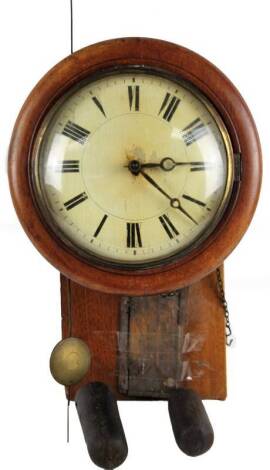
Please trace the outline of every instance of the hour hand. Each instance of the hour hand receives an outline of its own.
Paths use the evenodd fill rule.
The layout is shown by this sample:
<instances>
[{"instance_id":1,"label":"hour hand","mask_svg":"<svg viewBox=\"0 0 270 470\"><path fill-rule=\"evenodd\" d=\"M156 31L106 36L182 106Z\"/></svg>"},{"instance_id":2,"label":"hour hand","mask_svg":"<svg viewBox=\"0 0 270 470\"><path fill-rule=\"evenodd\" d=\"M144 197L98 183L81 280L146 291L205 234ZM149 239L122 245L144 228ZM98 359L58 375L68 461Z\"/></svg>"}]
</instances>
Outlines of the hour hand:
<instances>
[{"instance_id":1,"label":"hour hand","mask_svg":"<svg viewBox=\"0 0 270 470\"><path fill-rule=\"evenodd\" d=\"M205 163L197 161L193 162L182 161L180 162L176 162L173 158L169 157L164 157L161 161L157 163L151 162L147 163L143 163L141 164L141 168L160 168L165 171L171 171L177 166L186 166L197 167L195 166L201 167L205 165Z\"/></svg>"},{"instance_id":2,"label":"hour hand","mask_svg":"<svg viewBox=\"0 0 270 470\"><path fill-rule=\"evenodd\" d=\"M142 168L160 168L165 171L170 171L174 169L176 165L186 165L190 163L188 162L175 162L172 158L168 157L164 157L160 162L154 162L142 163L138 161L140 160L133 160L129 162L129 165L125 165L127 166L133 174L139 174L139 173Z\"/></svg>"},{"instance_id":3,"label":"hour hand","mask_svg":"<svg viewBox=\"0 0 270 470\"><path fill-rule=\"evenodd\" d=\"M138 175L142 169L159 168L165 171L171 171L177 166L191 166L191 171L196 171L197 168L200 169L208 168L209 164L204 162L198 161L188 162L190 161L180 162L176 162L173 158L169 157L165 157L159 162L152 162L142 163L138 160L131 160L128 165L125 165L134 175Z\"/></svg>"},{"instance_id":4,"label":"hour hand","mask_svg":"<svg viewBox=\"0 0 270 470\"><path fill-rule=\"evenodd\" d=\"M156 163L143 163L141 164L141 168L154 168L159 167L165 171L170 171L174 169L177 164L173 159L169 157L164 157L160 162Z\"/></svg>"}]
</instances>

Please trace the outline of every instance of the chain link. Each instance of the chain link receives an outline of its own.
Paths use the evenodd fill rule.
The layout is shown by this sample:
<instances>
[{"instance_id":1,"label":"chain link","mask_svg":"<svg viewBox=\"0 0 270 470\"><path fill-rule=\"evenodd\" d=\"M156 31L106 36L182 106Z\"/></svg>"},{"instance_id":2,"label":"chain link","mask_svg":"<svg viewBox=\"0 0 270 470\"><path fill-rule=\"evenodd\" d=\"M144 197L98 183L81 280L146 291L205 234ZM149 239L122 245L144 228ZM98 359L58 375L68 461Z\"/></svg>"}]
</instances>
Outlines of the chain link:
<instances>
[{"instance_id":1,"label":"chain link","mask_svg":"<svg viewBox=\"0 0 270 470\"><path fill-rule=\"evenodd\" d=\"M230 320L230 316L229 312L228 305L225 295L223 282L220 268L216 269L217 280L217 284L220 301L223 308L224 309L225 325L226 345L230 347L234 341L232 331Z\"/></svg>"}]
</instances>

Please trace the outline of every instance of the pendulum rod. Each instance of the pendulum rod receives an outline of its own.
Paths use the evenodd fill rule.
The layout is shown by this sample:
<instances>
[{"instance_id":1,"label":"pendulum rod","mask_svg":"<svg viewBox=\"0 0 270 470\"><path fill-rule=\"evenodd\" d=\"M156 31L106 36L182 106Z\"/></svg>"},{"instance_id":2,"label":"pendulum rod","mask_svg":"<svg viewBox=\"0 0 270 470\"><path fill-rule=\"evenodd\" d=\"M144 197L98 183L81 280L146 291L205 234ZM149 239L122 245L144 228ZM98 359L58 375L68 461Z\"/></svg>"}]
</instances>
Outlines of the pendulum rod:
<instances>
[{"instance_id":1,"label":"pendulum rod","mask_svg":"<svg viewBox=\"0 0 270 470\"><path fill-rule=\"evenodd\" d=\"M68 280L67 299L68 319L68 336L71 337L72 335L72 317L71 298L71 286L69 278ZM69 443L70 439L70 386L68 387L67 400L67 443ZM72 4L72 0L71 0L71 2Z\"/></svg>"},{"instance_id":2,"label":"pendulum rod","mask_svg":"<svg viewBox=\"0 0 270 470\"><path fill-rule=\"evenodd\" d=\"M68 279L67 288L67 301L68 319L68 337L71 337L72 335L72 313L71 296L71 286L70 279Z\"/></svg>"},{"instance_id":3,"label":"pendulum rod","mask_svg":"<svg viewBox=\"0 0 270 470\"><path fill-rule=\"evenodd\" d=\"M73 35L74 30L73 17L73 0L70 0L70 42L71 54L73 54L74 50L73 38L74 34Z\"/></svg>"},{"instance_id":4,"label":"pendulum rod","mask_svg":"<svg viewBox=\"0 0 270 470\"><path fill-rule=\"evenodd\" d=\"M68 393L67 408L67 443L69 443L70 439L70 394L68 389Z\"/></svg>"}]
</instances>

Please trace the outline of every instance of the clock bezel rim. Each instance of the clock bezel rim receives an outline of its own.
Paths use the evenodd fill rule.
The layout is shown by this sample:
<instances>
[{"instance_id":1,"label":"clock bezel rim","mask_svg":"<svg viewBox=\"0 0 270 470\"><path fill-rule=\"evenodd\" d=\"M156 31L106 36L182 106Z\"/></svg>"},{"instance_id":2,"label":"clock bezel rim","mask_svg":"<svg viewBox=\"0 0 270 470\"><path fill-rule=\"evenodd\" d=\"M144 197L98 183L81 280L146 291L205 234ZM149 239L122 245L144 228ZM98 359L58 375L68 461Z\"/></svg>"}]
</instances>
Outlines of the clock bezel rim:
<instances>
[{"instance_id":1,"label":"clock bezel rim","mask_svg":"<svg viewBox=\"0 0 270 470\"><path fill-rule=\"evenodd\" d=\"M189 83L163 71L156 68L143 66L127 66L100 70L95 74L78 83L65 93L54 105L48 112L40 126L36 136L31 159L31 170L30 178L36 204L40 212L40 216L53 236L60 240L72 254L88 264L109 270L133 272L147 270L151 269L155 273L155 268L159 269L176 262L180 259L191 253L196 254L196 252L212 233L216 229L230 202L233 184L234 174L233 160L234 156L230 138L225 125L215 108L198 90ZM78 247L58 228L56 223L52 218L48 209L42 197L38 158L39 154L42 150L43 140L50 124L62 103L69 99L76 92L76 88L81 89L88 85L106 77L123 74L132 76L134 74L144 74L162 78L185 88L192 93L206 108L212 117L222 137L227 156L227 179L221 203L217 210L213 219L202 234L197 236L187 247L175 251L166 257L135 262L119 261L103 257L90 251L88 252L82 248Z\"/></svg>"},{"instance_id":2,"label":"clock bezel rim","mask_svg":"<svg viewBox=\"0 0 270 470\"><path fill-rule=\"evenodd\" d=\"M131 295L154 294L176 290L202 278L218 267L241 239L250 222L257 203L261 181L261 156L260 145L255 125L249 111L240 94L226 77L208 61L192 51L168 42L144 38L122 38L103 42L85 48L66 58L47 73L30 94L16 122L10 147L9 160L9 179L14 204L20 220L29 237L42 254L67 277L76 282L92 289L110 293ZM176 262L159 267L133 271L120 270L114 271L101 267L93 266L68 252L59 239L52 238L41 220L36 207L29 177L29 165L38 128L49 109L64 93L76 83L98 70L111 65L115 67L122 65L146 65L159 68L189 82L203 94L217 109L229 132L235 153L243 152L243 178L241 184L236 184L234 201L226 211L226 217L221 221L217 235L217 227L208 238L206 247L202 246L197 255L182 257Z\"/></svg>"}]
</instances>

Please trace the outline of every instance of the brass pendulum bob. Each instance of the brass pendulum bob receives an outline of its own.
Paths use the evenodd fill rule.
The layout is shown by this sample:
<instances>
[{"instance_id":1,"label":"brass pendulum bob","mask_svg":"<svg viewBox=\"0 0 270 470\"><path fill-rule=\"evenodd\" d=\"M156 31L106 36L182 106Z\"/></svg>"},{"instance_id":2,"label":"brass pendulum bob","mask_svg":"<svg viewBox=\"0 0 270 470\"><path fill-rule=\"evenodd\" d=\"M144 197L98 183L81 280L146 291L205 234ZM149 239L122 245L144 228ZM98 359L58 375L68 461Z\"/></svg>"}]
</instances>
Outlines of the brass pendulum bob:
<instances>
[{"instance_id":1,"label":"brass pendulum bob","mask_svg":"<svg viewBox=\"0 0 270 470\"><path fill-rule=\"evenodd\" d=\"M87 373L90 367L91 361L91 356L90 351L86 343L81 339L73 337L70 337L59 342L54 348L51 354L50 361L50 370L53 377L57 382L65 386L70 386L79 383Z\"/></svg>"}]
</instances>

